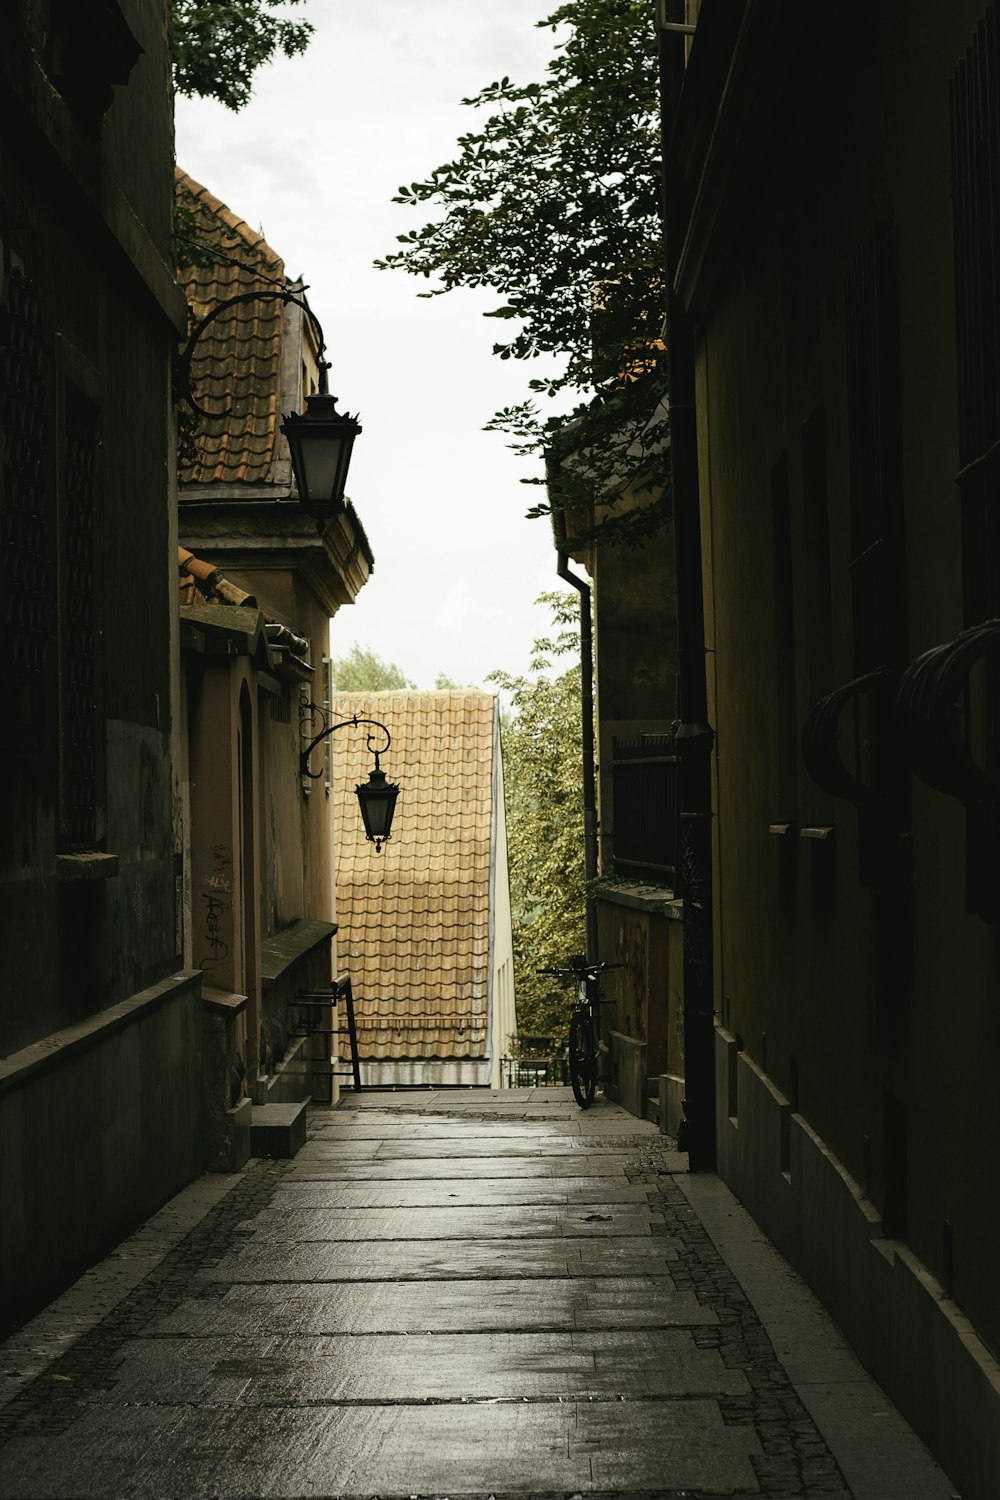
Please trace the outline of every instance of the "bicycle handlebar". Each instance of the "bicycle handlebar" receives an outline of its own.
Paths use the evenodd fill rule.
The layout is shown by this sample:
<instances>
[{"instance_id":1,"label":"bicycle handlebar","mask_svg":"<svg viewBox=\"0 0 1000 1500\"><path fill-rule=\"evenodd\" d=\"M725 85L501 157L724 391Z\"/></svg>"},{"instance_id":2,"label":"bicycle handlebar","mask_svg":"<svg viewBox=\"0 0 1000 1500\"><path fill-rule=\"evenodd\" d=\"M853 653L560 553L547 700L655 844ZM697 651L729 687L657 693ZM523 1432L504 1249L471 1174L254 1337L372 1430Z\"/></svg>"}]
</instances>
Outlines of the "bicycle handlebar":
<instances>
[{"instance_id":1,"label":"bicycle handlebar","mask_svg":"<svg viewBox=\"0 0 1000 1500\"><path fill-rule=\"evenodd\" d=\"M594 977L598 974L613 969L625 968L624 962L609 962L603 961L593 964L584 963L577 966L566 968L546 968L535 971L540 975L549 975L562 978Z\"/></svg>"}]
</instances>

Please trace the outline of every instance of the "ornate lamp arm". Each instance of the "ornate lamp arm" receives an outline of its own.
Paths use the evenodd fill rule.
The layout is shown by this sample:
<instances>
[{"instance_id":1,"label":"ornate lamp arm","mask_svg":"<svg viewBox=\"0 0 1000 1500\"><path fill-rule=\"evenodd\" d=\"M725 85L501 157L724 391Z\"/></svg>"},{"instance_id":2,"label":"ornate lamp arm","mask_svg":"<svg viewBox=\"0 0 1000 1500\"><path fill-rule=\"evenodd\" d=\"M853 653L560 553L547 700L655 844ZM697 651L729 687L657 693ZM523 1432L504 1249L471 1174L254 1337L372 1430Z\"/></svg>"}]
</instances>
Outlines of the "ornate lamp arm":
<instances>
[{"instance_id":1,"label":"ornate lamp arm","mask_svg":"<svg viewBox=\"0 0 1000 1500\"><path fill-rule=\"evenodd\" d=\"M385 738L385 744L377 748L373 743L373 737L371 733L366 736L368 749L375 755L375 770L380 771L379 760L380 755L387 752L391 744L391 736L386 726L379 721L356 715L350 718L331 725L312 738L300 755L300 771L302 775L317 780L325 773L310 771L308 762L313 749L337 730L348 726L368 725L380 730Z\"/></svg>"},{"instance_id":2,"label":"ornate lamp arm","mask_svg":"<svg viewBox=\"0 0 1000 1500\"><path fill-rule=\"evenodd\" d=\"M290 291L274 288L264 288L235 295L222 301L200 320L193 329L184 348L177 358L175 373L175 387L177 399L187 401L195 413L206 418L226 416L232 412L231 407L219 412L210 412L201 406L194 395L191 380L191 366L195 348L207 328L223 313L234 306L267 298L280 300L285 305L292 304L303 310L310 320L317 338L320 385L320 394L328 394L328 378L329 362L324 359L326 348L322 328L315 314L302 297Z\"/></svg>"}]
</instances>

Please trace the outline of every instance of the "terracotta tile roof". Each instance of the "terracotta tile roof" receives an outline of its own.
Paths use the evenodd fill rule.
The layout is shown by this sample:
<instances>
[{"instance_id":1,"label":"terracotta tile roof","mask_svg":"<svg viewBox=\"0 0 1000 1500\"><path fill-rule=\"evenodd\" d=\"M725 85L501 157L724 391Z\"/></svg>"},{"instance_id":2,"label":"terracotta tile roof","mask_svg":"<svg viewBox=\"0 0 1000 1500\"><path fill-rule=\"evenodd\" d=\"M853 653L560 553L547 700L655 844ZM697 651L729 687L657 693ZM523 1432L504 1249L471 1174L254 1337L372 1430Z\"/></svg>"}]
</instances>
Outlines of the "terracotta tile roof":
<instances>
[{"instance_id":1,"label":"terracotta tile roof","mask_svg":"<svg viewBox=\"0 0 1000 1500\"><path fill-rule=\"evenodd\" d=\"M183 547L178 547L179 588L181 605L207 604L256 608L258 603L255 597L224 577L213 564L200 559Z\"/></svg>"},{"instance_id":2,"label":"terracotta tile roof","mask_svg":"<svg viewBox=\"0 0 1000 1500\"><path fill-rule=\"evenodd\" d=\"M338 965L353 981L361 1058L482 1058L488 1055L490 934L490 884L496 695L482 691L334 693L331 711L337 720L358 714L385 722L393 738L382 769L401 786L391 839L378 856L363 837L354 786L368 775L372 763L362 728L341 731L333 737L337 875Z\"/></svg>"},{"instance_id":3,"label":"terracotta tile roof","mask_svg":"<svg viewBox=\"0 0 1000 1500\"><path fill-rule=\"evenodd\" d=\"M207 330L197 345L192 365L192 385L199 403L210 411L232 407L231 415L210 419L200 418L189 448L179 472L180 483L262 483L268 480L275 449L279 396L281 337L285 305L274 298L240 304L220 316ZM208 191L178 168L174 177L177 202L192 215L195 236L218 251L221 261L206 268L184 266L177 273L191 309L192 325L227 298L264 287L270 280L287 284L282 260L265 240Z\"/></svg>"}]
</instances>

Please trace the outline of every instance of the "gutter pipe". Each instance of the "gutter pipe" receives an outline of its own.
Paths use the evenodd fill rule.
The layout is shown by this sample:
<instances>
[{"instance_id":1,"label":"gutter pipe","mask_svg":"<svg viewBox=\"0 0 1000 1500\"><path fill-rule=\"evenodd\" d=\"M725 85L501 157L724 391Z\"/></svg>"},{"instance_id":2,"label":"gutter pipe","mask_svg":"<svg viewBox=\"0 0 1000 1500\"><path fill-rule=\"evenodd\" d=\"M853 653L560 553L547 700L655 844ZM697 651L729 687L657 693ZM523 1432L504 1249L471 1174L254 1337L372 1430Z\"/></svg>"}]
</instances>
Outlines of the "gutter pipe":
<instances>
[{"instance_id":1,"label":"gutter pipe","mask_svg":"<svg viewBox=\"0 0 1000 1500\"><path fill-rule=\"evenodd\" d=\"M591 587L570 569L568 559L562 548L565 543L565 524L561 513L553 512L558 577L578 591L580 599L581 732L584 834L584 866L586 886L585 921L587 962L598 962L597 902L592 886L598 875L596 777L594 748L593 653ZM550 495L557 484L557 467L551 453L546 458L547 482Z\"/></svg>"},{"instance_id":2,"label":"gutter pipe","mask_svg":"<svg viewBox=\"0 0 1000 1500\"><path fill-rule=\"evenodd\" d=\"M679 763L679 881L683 905L684 947L683 951L685 1095L677 1147L689 1155L689 1171L714 1171L716 1159L712 873L712 811L711 778L714 734L708 719L693 330L690 317L676 289L676 270L689 218L689 189L672 145L671 132L684 80L687 37L681 29L683 5L660 0L657 11L660 88L664 249L667 292L667 354L669 379L670 457L677 606L679 724L675 740Z\"/></svg>"}]
</instances>

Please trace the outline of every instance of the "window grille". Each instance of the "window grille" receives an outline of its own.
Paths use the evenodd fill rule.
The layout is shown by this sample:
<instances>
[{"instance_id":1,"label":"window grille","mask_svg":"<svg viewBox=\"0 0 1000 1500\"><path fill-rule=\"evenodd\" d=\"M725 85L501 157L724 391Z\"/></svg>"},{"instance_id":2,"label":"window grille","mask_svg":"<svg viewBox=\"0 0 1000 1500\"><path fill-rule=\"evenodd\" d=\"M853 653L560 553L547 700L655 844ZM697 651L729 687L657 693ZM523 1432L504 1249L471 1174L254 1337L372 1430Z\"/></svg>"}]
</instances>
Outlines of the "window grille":
<instances>
[{"instance_id":1,"label":"window grille","mask_svg":"<svg viewBox=\"0 0 1000 1500\"><path fill-rule=\"evenodd\" d=\"M64 613L61 628L61 721L63 756L62 843L67 850L92 848L96 841L96 805L97 801L96 742L94 580L94 526L95 470L98 441L97 408L69 381L65 389L64 520L62 535Z\"/></svg>"},{"instance_id":2,"label":"window grille","mask_svg":"<svg viewBox=\"0 0 1000 1500\"><path fill-rule=\"evenodd\" d=\"M1000 536L996 495L1000 469L1000 286L998 272L1000 252L1000 98L997 86L999 60L997 7L991 4L951 82L950 100L958 374L965 624L970 627L1000 613Z\"/></svg>"},{"instance_id":3,"label":"window grille","mask_svg":"<svg viewBox=\"0 0 1000 1500\"><path fill-rule=\"evenodd\" d=\"M853 608L854 676L859 676L883 666L897 673L906 661L906 620L903 536L903 494L898 307L891 227L882 223L867 237L846 277L844 293L850 478L851 578Z\"/></svg>"},{"instance_id":4,"label":"window grille","mask_svg":"<svg viewBox=\"0 0 1000 1500\"><path fill-rule=\"evenodd\" d=\"M612 743L612 781L613 815L612 853L614 874L673 885L676 875L677 826L677 758L672 735L659 734L627 738L614 736Z\"/></svg>"},{"instance_id":5,"label":"window grille","mask_svg":"<svg viewBox=\"0 0 1000 1500\"><path fill-rule=\"evenodd\" d=\"M14 265L4 276L0 304L0 422L3 459L0 486L0 586L10 661L16 678L36 695L49 662L49 613L53 596L53 541L46 472L48 398L44 376L45 358L38 293L33 281Z\"/></svg>"},{"instance_id":6,"label":"window grille","mask_svg":"<svg viewBox=\"0 0 1000 1500\"><path fill-rule=\"evenodd\" d=\"M269 701L269 716L272 721L288 725L291 721L291 696L287 684L282 684L280 696L272 696Z\"/></svg>"},{"instance_id":7,"label":"window grille","mask_svg":"<svg viewBox=\"0 0 1000 1500\"><path fill-rule=\"evenodd\" d=\"M775 630L775 669L778 802L775 823L795 824L798 816L798 745L799 731L796 682L796 630L793 581L794 575L789 484L787 457L783 456L771 475L773 565L774 577L772 592Z\"/></svg>"},{"instance_id":8,"label":"window grille","mask_svg":"<svg viewBox=\"0 0 1000 1500\"><path fill-rule=\"evenodd\" d=\"M893 696L907 653L900 352L894 243L890 225L881 222L868 234L844 280L844 301L850 502L850 574L852 603L854 679L870 683L870 689L853 694L843 717L853 717L853 771L859 782L875 795L859 806L859 854L862 883L876 885L906 872L900 839L910 824L909 779L901 762L892 719Z\"/></svg>"},{"instance_id":9,"label":"window grille","mask_svg":"<svg viewBox=\"0 0 1000 1500\"><path fill-rule=\"evenodd\" d=\"M964 623L968 630L1000 615L1000 276L1000 74L1000 41L997 6L991 4L974 34L971 44L952 77L949 94L951 138L960 460L958 479L961 507ZM1000 837L1000 805L995 797L966 807L966 902L969 909L995 919L1000 911L1000 883L996 871L996 847ZM964 725L968 744L982 764L996 766L1000 757L1000 683L995 658L983 665L980 681L966 695Z\"/></svg>"}]
</instances>

